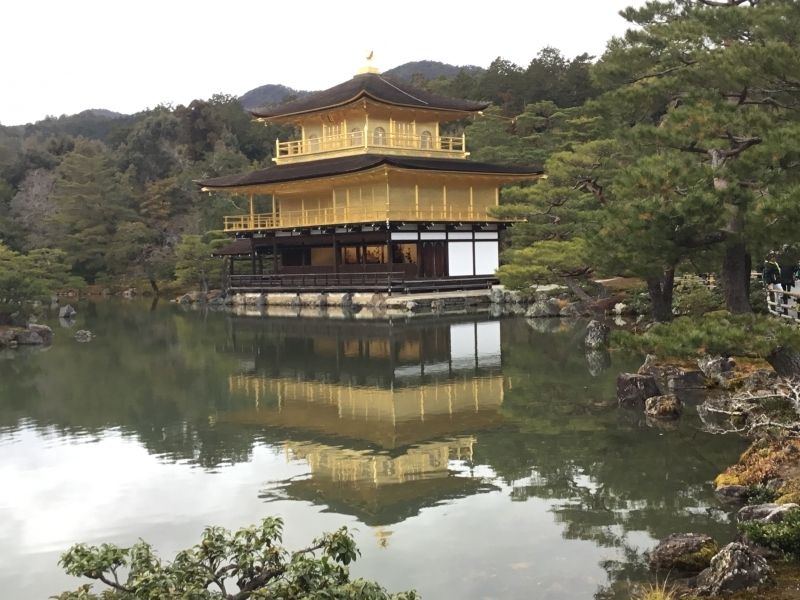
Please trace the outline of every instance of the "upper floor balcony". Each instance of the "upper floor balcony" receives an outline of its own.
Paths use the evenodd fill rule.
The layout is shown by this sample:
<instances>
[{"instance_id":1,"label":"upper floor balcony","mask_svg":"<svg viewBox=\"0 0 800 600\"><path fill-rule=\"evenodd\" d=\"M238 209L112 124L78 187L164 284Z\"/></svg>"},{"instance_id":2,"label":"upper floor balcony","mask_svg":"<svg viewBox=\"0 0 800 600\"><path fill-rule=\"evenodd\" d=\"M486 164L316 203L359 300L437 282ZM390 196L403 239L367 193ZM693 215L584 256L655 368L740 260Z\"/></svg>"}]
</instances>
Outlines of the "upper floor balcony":
<instances>
[{"instance_id":1,"label":"upper floor balcony","mask_svg":"<svg viewBox=\"0 0 800 600\"><path fill-rule=\"evenodd\" d=\"M224 232L235 233L274 229L283 229L301 227L317 228L360 223L395 221L404 221L489 222L513 222L513 219L492 216L485 207L402 208L390 208L383 206L368 206L354 208L344 207L303 210L297 211L278 211L274 213L248 214L229 216L224 216Z\"/></svg>"},{"instance_id":2,"label":"upper floor balcony","mask_svg":"<svg viewBox=\"0 0 800 600\"><path fill-rule=\"evenodd\" d=\"M465 136L439 136L426 131L418 135L398 132L387 132L383 127L377 127L371 130L354 130L349 132L323 136L309 135L300 140L284 141L276 140L274 161L279 164L339 156L360 152L382 154L398 154L416 156L448 158L465 158L469 155L466 151Z\"/></svg>"}]
</instances>

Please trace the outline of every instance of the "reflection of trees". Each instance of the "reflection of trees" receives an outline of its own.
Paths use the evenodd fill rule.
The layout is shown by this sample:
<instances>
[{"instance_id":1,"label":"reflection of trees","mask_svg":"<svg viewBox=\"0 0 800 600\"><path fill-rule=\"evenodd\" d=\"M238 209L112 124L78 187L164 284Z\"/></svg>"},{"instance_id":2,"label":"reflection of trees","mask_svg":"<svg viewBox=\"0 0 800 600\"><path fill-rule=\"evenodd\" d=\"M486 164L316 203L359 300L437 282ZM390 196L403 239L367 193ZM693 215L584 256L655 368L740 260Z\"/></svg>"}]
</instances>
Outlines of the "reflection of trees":
<instances>
[{"instance_id":1,"label":"reflection of trees","mask_svg":"<svg viewBox=\"0 0 800 600\"><path fill-rule=\"evenodd\" d=\"M717 510L709 482L743 447L739 440L707 435L695 430L689 414L672 430L664 432L647 427L642 416L616 408L613 398L613 381L625 359L616 368L596 378L592 378L575 347L575 334L566 332L544 336L528 330L505 329L503 340L516 350L505 354L504 373L512 385L506 390L503 411L514 429L479 435L474 461L490 465L512 488L512 499L521 501L534 497L553 500L552 510L557 521L563 524L565 538L590 540L602 546L619 549L620 559L605 562L611 584L597 594L602 598L626 597L625 581L640 580L646 575L645 561L628 534L641 531L658 540L675 531L700 531L724 540L733 533L726 515Z\"/></svg>"},{"instance_id":2,"label":"reflection of trees","mask_svg":"<svg viewBox=\"0 0 800 600\"><path fill-rule=\"evenodd\" d=\"M213 420L218 411L227 409L236 399L227 394L227 376L236 366L235 360L218 354L214 347L226 338L227 324L224 318L201 319L198 314L183 314L167 308L150 312L141 304L113 302L82 305L79 309L79 326L91 329L97 336L90 344L78 344L60 328L56 328L56 342L41 356L0 361L0 427L14 429L24 420L27 426L51 429L65 435L119 428L124 434L135 436L151 452L170 460L188 460L209 468L221 463L247 460L253 441L232 428L214 427Z\"/></svg>"}]
</instances>

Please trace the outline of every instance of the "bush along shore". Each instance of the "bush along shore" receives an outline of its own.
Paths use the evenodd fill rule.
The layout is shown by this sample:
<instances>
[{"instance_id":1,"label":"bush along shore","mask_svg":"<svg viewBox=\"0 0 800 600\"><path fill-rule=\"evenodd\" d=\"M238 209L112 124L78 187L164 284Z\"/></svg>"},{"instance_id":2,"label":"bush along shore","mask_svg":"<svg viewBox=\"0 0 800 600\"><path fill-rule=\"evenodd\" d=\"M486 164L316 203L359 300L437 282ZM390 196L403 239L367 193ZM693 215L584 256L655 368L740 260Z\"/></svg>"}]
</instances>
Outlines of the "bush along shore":
<instances>
[{"instance_id":1,"label":"bush along shore","mask_svg":"<svg viewBox=\"0 0 800 600\"><path fill-rule=\"evenodd\" d=\"M699 317L682 317L668 324L650 325L637 332L613 332L612 346L648 353L637 373L621 373L616 383L619 406L644 411L649 422L660 424L679 417L685 404L695 404L702 428L715 434L745 436L751 444L738 461L716 477L713 483L718 502L734 513L739 533L736 540L724 546L708 536L690 532L677 532L664 539L649 553L649 564L658 579L671 581L666 598L725 597L777 599L800 598L800 586L797 577L800 554L800 358L797 328L774 318L751 315L732 315L722 310Z\"/></svg>"}]
</instances>

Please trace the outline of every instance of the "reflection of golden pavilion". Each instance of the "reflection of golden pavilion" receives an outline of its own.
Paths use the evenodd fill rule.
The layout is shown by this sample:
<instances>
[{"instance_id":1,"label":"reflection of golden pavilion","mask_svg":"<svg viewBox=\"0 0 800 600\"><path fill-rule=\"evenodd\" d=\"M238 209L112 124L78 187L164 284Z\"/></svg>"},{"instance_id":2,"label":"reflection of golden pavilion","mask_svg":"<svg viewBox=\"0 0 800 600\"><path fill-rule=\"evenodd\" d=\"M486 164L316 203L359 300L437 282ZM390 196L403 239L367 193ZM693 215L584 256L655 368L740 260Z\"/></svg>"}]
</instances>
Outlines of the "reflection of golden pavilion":
<instances>
[{"instance_id":1,"label":"reflection of golden pavilion","mask_svg":"<svg viewBox=\"0 0 800 600\"><path fill-rule=\"evenodd\" d=\"M288 461L305 461L309 466L309 476L284 482L266 493L269 497L284 495L326 505L329 509L356 515L364 524L387 525L416 514L422 507L492 489L487 483L453 472L472 462L476 432L502 424L499 409L504 399L499 322L478 318L469 322L437 320L397 324L392 326L318 322L311 327L301 321L255 321L245 329L233 331L231 349L248 357L241 362L243 372L229 376L230 395L248 398L244 407L220 414L219 420L264 427L274 432L269 437L280 439Z\"/></svg>"},{"instance_id":2,"label":"reflection of golden pavilion","mask_svg":"<svg viewBox=\"0 0 800 600\"><path fill-rule=\"evenodd\" d=\"M376 486L402 483L410 480L431 477L447 477L449 460L464 460L471 461L475 439L471 436L463 436L450 440L424 443L409 448L405 453L398 456L313 443L286 442L283 447L288 460L305 460L309 465L313 477L343 483L370 483Z\"/></svg>"},{"instance_id":3,"label":"reflection of golden pavilion","mask_svg":"<svg viewBox=\"0 0 800 600\"><path fill-rule=\"evenodd\" d=\"M373 387L351 387L340 384L268 378L250 375L231 375L229 381L231 392L244 392L253 399L254 407L248 410L229 413L223 418L238 422L309 431L372 442L384 448L392 448L433 438L485 428L499 422L498 410L503 401L503 377L498 375L452 381L438 381L413 387L388 389Z\"/></svg>"}]
</instances>

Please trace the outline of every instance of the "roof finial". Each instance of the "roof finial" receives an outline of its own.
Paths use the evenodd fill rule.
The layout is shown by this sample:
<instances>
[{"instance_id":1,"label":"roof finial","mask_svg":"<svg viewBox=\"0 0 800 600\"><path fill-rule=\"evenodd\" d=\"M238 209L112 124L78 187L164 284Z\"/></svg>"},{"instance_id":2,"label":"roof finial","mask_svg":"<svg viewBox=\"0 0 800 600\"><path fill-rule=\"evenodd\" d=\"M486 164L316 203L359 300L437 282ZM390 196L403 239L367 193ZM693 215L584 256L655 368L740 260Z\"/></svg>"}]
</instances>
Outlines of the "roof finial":
<instances>
[{"instance_id":1,"label":"roof finial","mask_svg":"<svg viewBox=\"0 0 800 600\"><path fill-rule=\"evenodd\" d=\"M366 58L367 64L359 69L357 74L366 74L370 73L378 75L379 71L372 62L374 57L374 51L370 50Z\"/></svg>"}]
</instances>

